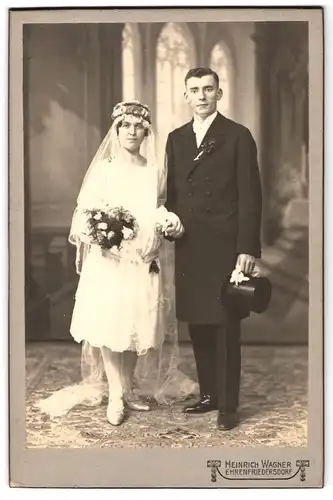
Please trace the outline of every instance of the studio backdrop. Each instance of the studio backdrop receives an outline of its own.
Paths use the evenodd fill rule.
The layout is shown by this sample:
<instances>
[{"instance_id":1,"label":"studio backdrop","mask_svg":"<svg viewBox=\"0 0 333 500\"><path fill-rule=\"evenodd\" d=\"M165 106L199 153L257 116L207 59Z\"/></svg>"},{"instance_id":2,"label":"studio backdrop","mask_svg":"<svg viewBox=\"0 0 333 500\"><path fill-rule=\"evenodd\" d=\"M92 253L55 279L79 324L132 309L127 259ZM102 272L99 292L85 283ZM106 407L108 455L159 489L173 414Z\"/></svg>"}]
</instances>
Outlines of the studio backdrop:
<instances>
[{"instance_id":1,"label":"studio backdrop","mask_svg":"<svg viewBox=\"0 0 333 500\"><path fill-rule=\"evenodd\" d=\"M82 179L99 144L109 127L112 108L120 100L137 99L149 105L157 133L157 151L162 162L167 133L191 119L190 111L184 99L184 76L192 66L209 66L218 72L223 93L218 111L250 128L257 144L263 191L263 214L262 239L264 247L261 268L273 284L273 296L269 309L262 315L253 314L243 325L243 341L263 343L307 343L308 333L308 32L307 22L172 23L44 24L25 25L24 30L24 133L26 248L26 340L71 340L69 329L78 277L75 273L75 250L68 242L69 227ZM189 340L186 326L180 324L180 340Z\"/></svg>"}]
</instances>

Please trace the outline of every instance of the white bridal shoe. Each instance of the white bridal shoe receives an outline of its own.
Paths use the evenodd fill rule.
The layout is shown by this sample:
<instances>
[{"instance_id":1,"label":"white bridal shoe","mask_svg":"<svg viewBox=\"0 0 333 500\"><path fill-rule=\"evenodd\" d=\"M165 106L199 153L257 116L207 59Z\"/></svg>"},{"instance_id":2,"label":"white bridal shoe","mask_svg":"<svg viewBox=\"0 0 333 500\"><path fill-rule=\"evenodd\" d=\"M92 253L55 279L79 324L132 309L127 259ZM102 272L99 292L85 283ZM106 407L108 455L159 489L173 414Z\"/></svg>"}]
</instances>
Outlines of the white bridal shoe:
<instances>
[{"instance_id":1,"label":"white bridal shoe","mask_svg":"<svg viewBox=\"0 0 333 500\"><path fill-rule=\"evenodd\" d=\"M113 400L109 399L109 401L107 411L107 419L110 424L114 426L118 426L119 425L123 422L124 418L124 405L122 400Z\"/></svg>"}]
</instances>

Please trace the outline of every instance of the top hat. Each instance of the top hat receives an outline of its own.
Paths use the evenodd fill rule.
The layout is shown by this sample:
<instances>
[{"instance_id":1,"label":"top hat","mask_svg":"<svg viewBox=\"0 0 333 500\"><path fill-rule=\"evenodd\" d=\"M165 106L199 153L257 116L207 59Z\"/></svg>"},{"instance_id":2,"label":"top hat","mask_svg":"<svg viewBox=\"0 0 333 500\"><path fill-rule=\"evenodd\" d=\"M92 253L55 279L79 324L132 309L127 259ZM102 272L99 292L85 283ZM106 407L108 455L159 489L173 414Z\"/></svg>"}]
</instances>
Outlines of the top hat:
<instances>
[{"instance_id":1,"label":"top hat","mask_svg":"<svg viewBox=\"0 0 333 500\"><path fill-rule=\"evenodd\" d=\"M272 290L272 286L270 280L266 277L259 277L249 276L249 280L240 282L238 285L230 282L230 278L223 283L222 290L222 302L227 311L234 315L241 317L249 316L251 312L254 312L260 314L266 311L271 300Z\"/></svg>"}]
</instances>

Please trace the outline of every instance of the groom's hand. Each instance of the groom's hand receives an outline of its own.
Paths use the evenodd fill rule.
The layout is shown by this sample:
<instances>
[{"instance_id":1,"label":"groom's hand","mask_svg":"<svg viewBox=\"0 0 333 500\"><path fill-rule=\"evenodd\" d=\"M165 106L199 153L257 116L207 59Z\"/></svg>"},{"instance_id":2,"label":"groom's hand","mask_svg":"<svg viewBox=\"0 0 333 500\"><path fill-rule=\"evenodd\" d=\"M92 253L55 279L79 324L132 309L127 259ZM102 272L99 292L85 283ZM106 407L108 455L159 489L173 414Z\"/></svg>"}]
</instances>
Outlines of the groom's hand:
<instances>
[{"instance_id":1,"label":"groom's hand","mask_svg":"<svg viewBox=\"0 0 333 500\"><path fill-rule=\"evenodd\" d=\"M255 265L255 259L256 258L251 255L245 254L240 254L238 257L236 266L240 268L244 275L249 275L253 272Z\"/></svg>"},{"instance_id":2,"label":"groom's hand","mask_svg":"<svg viewBox=\"0 0 333 500\"><path fill-rule=\"evenodd\" d=\"M180 220L178 219L174 221L170 221L165 231L166 231L166 235L172 238L180 238L184 233L184 228Z\"/></svg>"}]
</instances>

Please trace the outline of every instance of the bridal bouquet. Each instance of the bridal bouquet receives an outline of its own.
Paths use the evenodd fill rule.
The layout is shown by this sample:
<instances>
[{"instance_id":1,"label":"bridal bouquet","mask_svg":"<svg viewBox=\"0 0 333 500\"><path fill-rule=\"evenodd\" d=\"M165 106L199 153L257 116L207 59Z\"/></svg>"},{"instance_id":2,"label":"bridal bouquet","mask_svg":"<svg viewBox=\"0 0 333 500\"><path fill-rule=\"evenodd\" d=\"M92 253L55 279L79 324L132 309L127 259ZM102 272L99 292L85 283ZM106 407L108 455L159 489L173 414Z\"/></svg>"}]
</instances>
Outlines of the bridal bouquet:
<instances>
[{"instance_id":1,"label":"bridal bouquet","mask_svg":"<svg viewBox=\"0 0 333 500\"><path fill-rule=\"evenodd\" d=\"M106 206L105 209L97 209L85 210L85 213L88 217L87 222L88 232L88 236L91 243L99 245L104 250L112 249L114 246L119 250L123 241L135 238L138 228L136 220L131 213L121 206L117 207L112 207Z\"/></svg>"}]
</instances>

